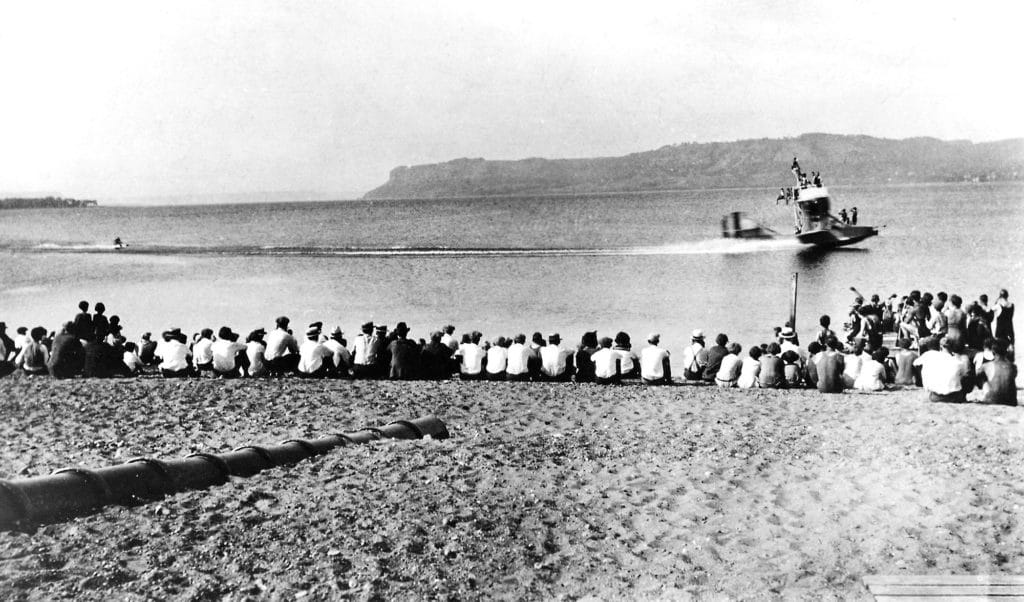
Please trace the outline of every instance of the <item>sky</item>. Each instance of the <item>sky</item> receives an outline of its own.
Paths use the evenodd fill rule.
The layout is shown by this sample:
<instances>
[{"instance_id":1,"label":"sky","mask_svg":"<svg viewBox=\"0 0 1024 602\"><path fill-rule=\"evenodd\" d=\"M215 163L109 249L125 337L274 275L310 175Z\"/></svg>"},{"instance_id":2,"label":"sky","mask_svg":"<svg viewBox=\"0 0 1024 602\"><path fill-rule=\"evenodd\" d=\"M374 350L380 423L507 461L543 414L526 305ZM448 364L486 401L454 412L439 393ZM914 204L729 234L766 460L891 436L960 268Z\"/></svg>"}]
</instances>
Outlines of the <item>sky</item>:
<instances>
[{"instance_id":1,"label":"sky","mask_svg":"<svg viewBox=\"0 0 1024 602\"><path fill-rule=\"evenodd\" d=\"M45 192L116 202L151 202L273 192L304 198L352 198L385 182L391 168L468 157L500 159L614 156L680 143L794 136L808 132L989 141L1024 136L1024 86L1018 70L1024 50L1024 2L762 1L699 2L415 1L24 2L0 0L0 194Z\"/></svg>"}]
</instances>

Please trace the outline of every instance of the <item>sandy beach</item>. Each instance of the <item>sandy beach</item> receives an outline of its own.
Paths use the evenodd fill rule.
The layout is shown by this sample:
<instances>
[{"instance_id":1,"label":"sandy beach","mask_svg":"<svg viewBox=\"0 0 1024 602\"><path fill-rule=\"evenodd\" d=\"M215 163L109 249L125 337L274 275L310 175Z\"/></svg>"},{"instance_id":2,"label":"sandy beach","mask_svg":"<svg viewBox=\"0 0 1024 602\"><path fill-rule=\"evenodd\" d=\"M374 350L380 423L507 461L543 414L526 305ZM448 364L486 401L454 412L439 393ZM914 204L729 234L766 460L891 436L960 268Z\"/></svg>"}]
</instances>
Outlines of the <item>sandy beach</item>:
<instances>
[{"instance_id":1,"label":"sandy beach","mask_svg":"<svg viewBox=\"0 0 1024 602\"><path fill-rule=\"evenodd\" d=\"M0 533L0 592L10 599L219 598L312 599L869 599L863 575L901 573L1022 574L1024 430L1019 407L928 404L919 390L828 396L806 391L732 391L694 386L659 388L517 383L161 380L59 381L16 377L0 380L2 478L26 478L68 466L103 467L142 455L167 458L371 426L433 413L448 423L449 440L385 441L341 449L310 461L134 507L110 507L99 513L26 532Z\"/></svg>"}]
</instances>

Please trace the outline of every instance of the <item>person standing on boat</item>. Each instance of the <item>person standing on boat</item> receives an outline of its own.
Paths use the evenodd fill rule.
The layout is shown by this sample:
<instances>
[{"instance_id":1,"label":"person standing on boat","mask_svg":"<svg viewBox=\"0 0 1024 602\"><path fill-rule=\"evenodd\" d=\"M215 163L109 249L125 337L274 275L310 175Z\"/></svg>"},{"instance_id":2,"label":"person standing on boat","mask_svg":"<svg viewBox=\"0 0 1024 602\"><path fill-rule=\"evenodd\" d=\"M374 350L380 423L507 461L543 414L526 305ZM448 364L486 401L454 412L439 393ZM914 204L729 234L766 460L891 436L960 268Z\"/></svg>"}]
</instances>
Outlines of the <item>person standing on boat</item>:
<instances>
[{"instance_id":1,"label":"person standing on boat","mask_svg":"<svg viewBox=\"0 0 1024 602\"><path fill-rule=\"evenodd\" d=\"M779 205L779 202L785 200L788 206L788 199L787 194L785 188L780 188L780 191L777 197L776 201L776 205Z\"/></svg>"},{"instance_id":2,"label":"person standing on boat","mask_svg":"<svg viewBox=\"0 0 1024 602\"><path fill-rule=\"evenodd\" d=\"M856 206L851 208L850 217L850 221L851 225L857 225L858 217L858 210Z\"/></svg>"},{"instance_id":3,"label":"person standing on boat","mask_svg":"<svg viewBox=\"0 0 1024 602\"><path fill-rule=\"evenodd\" d=\"M796 178L799 184L802 186L804 182L804 175L801 169L796 157L794 157L791 167L791 170Z\"/></svg>"},{"instance_id":4,"label":"person standing on boat","mask_svg":"<svg viewBox=\"0 0 1024 602\"><path fill-rule=\"evenodd\" d=\"M845 208L842 208L839 213L838 216L840 220L843 224L848 224L849 222L849 218L847 212Z\"/></svg>"},{"instance_id":5,"label":"person standing on boat","mask_svg":"<svg viewBox=\"0 0 1024 602\"><path fill-rule=\"evenodd\" d=\"M813 181L813 185L816 187L822 187L822 181L820 176L820 172L814 172Z\"/></svg>"}]
</instances>

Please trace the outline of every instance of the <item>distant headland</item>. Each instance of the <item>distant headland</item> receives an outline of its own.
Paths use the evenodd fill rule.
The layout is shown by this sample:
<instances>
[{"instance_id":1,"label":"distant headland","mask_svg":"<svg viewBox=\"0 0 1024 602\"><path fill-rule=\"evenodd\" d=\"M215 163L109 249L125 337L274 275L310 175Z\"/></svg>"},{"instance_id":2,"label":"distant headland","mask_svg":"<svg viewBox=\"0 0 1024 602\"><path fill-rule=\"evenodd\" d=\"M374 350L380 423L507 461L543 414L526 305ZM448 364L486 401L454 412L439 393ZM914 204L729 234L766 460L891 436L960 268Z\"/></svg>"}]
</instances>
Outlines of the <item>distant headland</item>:
<instances>
[{"instance_id":1,"label":"distant headland","mask_svg":"<svg viewBox=\"0 0 1024 602\"><path fill-rule=\"evenodd\" d=\"M98 206L97 200L83 200L77 199L48 196L37 198L6 198L0 199L0 209L50 208L66 208L93 207Z\"/></svg>"},{"instance_id":2,"label":"distant headland","mask_svg":"<svg viewBox=\"0 0 1024 602\"><path fill-rule=\"evenodd\" d=\"M926 137L897 140L858 135L811 133L792 138L742 140L733 142L685 143L624 156L576 159L553 159L492 160L463 158L437 164L393 168L387 183L363 195L368 199L395 198L428 198L597 193L738 187L777 187L789 185L789 167L794 155L809 169L821 172L828 185L869 184L1012 181L1024 179L1024 138L992 142L946 141Z\"/></svg>"}]
</instances>

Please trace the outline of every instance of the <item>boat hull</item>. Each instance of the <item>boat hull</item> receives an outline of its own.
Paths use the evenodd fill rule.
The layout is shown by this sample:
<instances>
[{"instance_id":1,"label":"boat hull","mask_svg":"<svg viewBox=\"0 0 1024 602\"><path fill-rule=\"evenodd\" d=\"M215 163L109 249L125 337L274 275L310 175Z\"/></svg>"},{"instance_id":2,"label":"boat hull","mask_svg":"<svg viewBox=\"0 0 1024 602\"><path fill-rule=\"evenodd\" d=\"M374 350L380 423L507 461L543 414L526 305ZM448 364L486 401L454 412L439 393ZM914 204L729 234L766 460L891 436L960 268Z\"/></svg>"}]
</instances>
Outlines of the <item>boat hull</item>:
<instances>
[{"instance_id":1,"label":"boat hull","mask_svg":"<svg viewBox=\"0 0 1024 602\"><path fill-rule=\"evenodd\" d=\"M851 245L871 237L878 235L878 229L870 226L843 226L835 225L830 228L806 232L796 235L798 241L805 244L828 248Z\"/></svg>"}]
</instances>

